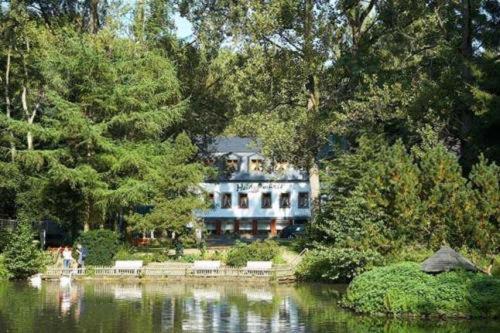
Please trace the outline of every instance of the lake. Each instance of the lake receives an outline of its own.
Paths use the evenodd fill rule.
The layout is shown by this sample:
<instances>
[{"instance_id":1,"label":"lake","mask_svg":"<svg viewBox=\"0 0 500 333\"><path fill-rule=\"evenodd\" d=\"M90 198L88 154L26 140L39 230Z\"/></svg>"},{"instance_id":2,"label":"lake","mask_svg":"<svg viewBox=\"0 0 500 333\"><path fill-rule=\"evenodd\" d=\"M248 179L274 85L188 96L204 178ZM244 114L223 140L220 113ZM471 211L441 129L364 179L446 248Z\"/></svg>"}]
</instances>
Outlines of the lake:
<instances>
[{"instance_id":1,"label":"lake","mask_svg":"<svg viewBox=\"0 0 500 333\"><path fill-rule=\"evenodd\" d=\"M420 320L401 320L355 315L338 307L337 303L346 286L306 284L279 286L225 283L209 284L170 282L125 283L109 282L73 282L71 287L61 288L58 283L43 281L41 288L33 288L26 283L0 282L0 332L184 332L335 332L344 333L375 332L435 332L450 333L467 332L500 333L500 321L484 320L465 321L461 320L440 321Z\"/></svg>"}]
</instances>

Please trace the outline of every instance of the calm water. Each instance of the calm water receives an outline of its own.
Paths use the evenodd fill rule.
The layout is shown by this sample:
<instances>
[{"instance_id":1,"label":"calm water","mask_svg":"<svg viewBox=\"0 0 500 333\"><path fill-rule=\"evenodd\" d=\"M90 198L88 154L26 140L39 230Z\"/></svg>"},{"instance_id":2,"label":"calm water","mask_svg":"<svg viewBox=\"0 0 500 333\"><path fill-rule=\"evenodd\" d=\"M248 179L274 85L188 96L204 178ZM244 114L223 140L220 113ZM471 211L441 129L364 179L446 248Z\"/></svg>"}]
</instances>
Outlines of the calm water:
<instances>
[{"instance_id":1,"label":"calm water","mask_svg":"<svg viewBox=\"0 0 500 333\"><path fill-rule=\"evenodd\" d=\"M0 332L194 332L339 332L343 333L374 332L464 332L499 333L500 321L450 321L446 322L426 321L405 321L357 316L338 308L336 304L343 291L343 286L305 285L276 287L242 284L228 284L146 283L142 284L93 282L75 283L70 287L60 288L58 283L43 283L39 290L24 283L14 283L0 282Z\"/></svg>"}]
</instances>

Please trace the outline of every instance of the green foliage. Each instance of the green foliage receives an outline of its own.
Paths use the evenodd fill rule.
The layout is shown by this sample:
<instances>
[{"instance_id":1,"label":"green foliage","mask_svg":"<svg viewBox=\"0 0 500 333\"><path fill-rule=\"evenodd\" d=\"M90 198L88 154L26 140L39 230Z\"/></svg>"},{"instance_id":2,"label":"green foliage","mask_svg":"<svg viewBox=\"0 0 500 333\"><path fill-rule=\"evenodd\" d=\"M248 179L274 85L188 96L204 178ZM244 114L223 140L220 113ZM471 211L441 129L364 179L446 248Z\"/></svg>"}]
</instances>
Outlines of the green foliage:
<instances>
[{"instance_id":1,"label":"green foliage","mask_svg":"<svg viewBox=\"0 0 500 333\"><path fill-rule=\"evenodd\" d=\"M118 234L112 231L103 229L96 230L92 230L81 234L76 241L75 244L79 243L89 251L85 261L86 265L111 265L115 256L119 249L119 238Z\"/></svg>"},{"instance_id":2,"label":"green foliage","mask_svg":"<svg viewBox=\"0 0 500 333\"><path fill-rule=\"evenodd\" d=\"M197 209L203 209L205 205L200 197L198 187L203 178L205 169L199 164L190 162L196 153L197 149L185 134L181 134L172 142L167 145L152 147L152 150L158 151L151 160L140 155L140 164L145 164L147 173L141 183L147 190L144 201L150 203L153 207L150 212L143 214L130 212L127 218L129 229L142 232L153 230L167 231L175 234L176 240L188 246L193 238L192 230L185 227L190 223L196 223L192 212ZM133 191L136 185L126 190ZM163 148L160 152L158 148Z\"/></svg>"},{"instance_id":3,"label":"green foliage","mask_svg":"<svg viewBox=\"0 0 500 333\"><path fill-rule=\"evenodd\" d=\"M316 249L307 253L297 268L296 273L297 277L301 280L335 282L348 282L358 275L365 271L370 269L374 266L380 265L383 261L380 254L372 250L359 251L349 248L345 248L323 247L325 248Z\"/></svg>"},{"instance_id":4,"label":"green foliage","mask_svg":"<svg viewBox=\"0 0 500 333\"><path fill-rule=\"evenodd\" d=\"M214 260L219 261L226 262L227 258L227 252L225 251L221 251L215 250L215 251L211 253L207 252L202 253L202 258L205 260Z\"/></svg>"},{"instance_id":5,"label":"green foliage","mask_svg":"<svg viewBox=\"0 0 500 333\"><path fill-rule=\"evenodd\" d=\"M0 255L0 281L9 279L11 276L10 272L9 271L5 265L5 260L3 255Z\"/></svg>"},{"instance_id":6,"label":"green foliage","mask_svg":"<svg viewBox=\"0 0 500 333\"><path fill-rule=\"evenodd\" d=\"M167 261L168 257L165 253L157 252L140 252L140 250L135 248L125 247L121 247L116 253L113 260L142 260L144 265L154 262L162 262Z\"/></svg>"},{"instance_id":7,"label":"green foliage","mask_svg":"<svg viewBox=\"0 0 500 333\"><path fill-rule=\"evenodd\" d=\"M186 254L188 255L183 255L177 258L178 261L185 263L193 263L197 260L201 260L203 258L199 255L195 254Z\"/></svg>"},{"instance_id":8,"label":"green foliage","mask_svg":"<svg viewBox=\"0 0 500 333\"><path fill-rule=\"evenodd\" d=\"M422 262L434 254L434 250L421 246L403 246L396 251L392 252L385 258L387 263L411 262L420 263ZM468 258L472 258L469 255L464 255Z\"/></svg>"},{"instance_id":9,"label":"green foliage","mask_svg":"<svg viewBox=\"0 0 500 333\"><path fill-rule=\"evenodd\" d=\"M18 279L24 279L40 271L43 267L44 261L42 257L42 253L34 241L34 233L30 224L26 222L21 222L16 230L12 232L10 240L5 249L4 254L4 263L5 267L10 273L13 278Z\"/></svg>"},{"instance_id":10,"label":"green foliage","mask_svg":"<svg viewBox=\"0 0 500 333\"><path fill-rule=\"evenodd\" d=\"M226 264L230 266L237 267L242 267L246 265L247 261L275 261L280 255L281 251L278 244L274 241L270 240L266 240L262 241L259 240L248 244L237 241L233 247L227 252L226 260Z\"/></svg>"},{"instance_id":11,"label":"green foliage","mask_svg":"<svg viewBox=\"0 0 500 333\"><path fill-rule=\"evenodd\" d=\"M455 317L500 317L500 279L481 274L462 271L456 271L432 275L421 272L419 264L413 263L401 263L384 267L380 267L364 273L354 279L349 286L343 302L344 305L358 312L375 314L379 313L397 315L436 316Z\"/></svg>"},{"instance_id":12,"label":"green foliage","mask_svg":"<svg viewBox=\"0 0 500 333\"><path fill-rule=\"evenodd\" d=\"M178 207L177 215L186 214L187 206L197 204L182 190L169 195L168 202L156 202L161 195L153 184L165 185L170 179L158 182L166 177L179 177L179 186L192 186L180 178L199 181L202 168L192 161L193 150L187 138L177 135L183 131L177 127L186 111L187 103L180 100L180 87L174 62L166 56L163 51L145 42L121 37L114 17L105 18L106 27L87 33L70 24L53 27L38 23L36 18L26 14L25 6L15 3L1 18L2 73L6 72L4 57L10 57L8 96L14 102L9 107L8 115L0 113L0 132L1 168L0 195L9 198L0 204L0 213L37 220L48 218L66 225L75 232L82 226L95 227L103 225L108 217L117 217L141 204L154 204L158 207L165 206L171 211ZM26 91L27 111L21 101L22 91ZM33 139L33 145L27 145L27 134ZM166 191L179 190L174 186L169 186ZM185 150L190 149L191 155L186 156ZM162 6L154 6L155 10L160 10ZM6 161L7 151L12 153ZM4 102L0 102L3 111Z\"/></svg>"},{"instance_id":13,"label":"green foliage","mask_svg":"<svg viewBox=\"0 0 500 333\"><path fill-rule=\"evenodd\" d=\"M6 228L1 228L0 231L0 253L2 253L5 249L9 241L11 236L11 232Z\"/></svg>"},{"instance_id":14,"label":"green foliage","mask_svg":"<svg viewBox=\"0 0 500 333\"><path fill-rule=\"evenodd\" d=\"M343 154L325 165L324 183L324 194L328 199L323 206L316 223L312 225L311 238L327 244L334 244L338 247L351 247L357 249L373 249L383 254L397 253L402 247L411 246L436 249L444 242L459 248L463 246L478 249L485 253L494 253L498 250L500 202L497 189L500 178L499 167L493 163L489 164L483 159L474 167L469 178L464 177L456 156L439 142L426 142L407 151L401 140L392 145L377 137L362 137L355 151Z\"/></svg>"}]
</instances>

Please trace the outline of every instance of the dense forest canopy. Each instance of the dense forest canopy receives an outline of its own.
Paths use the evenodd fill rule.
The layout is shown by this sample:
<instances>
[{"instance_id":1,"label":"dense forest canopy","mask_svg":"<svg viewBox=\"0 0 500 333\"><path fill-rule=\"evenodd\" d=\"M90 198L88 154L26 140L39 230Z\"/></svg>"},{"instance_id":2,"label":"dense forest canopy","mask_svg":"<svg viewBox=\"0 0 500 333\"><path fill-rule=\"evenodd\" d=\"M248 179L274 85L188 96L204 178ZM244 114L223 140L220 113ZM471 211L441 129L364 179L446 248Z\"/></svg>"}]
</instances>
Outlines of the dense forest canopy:
<instances>
[{"instance_id":1,"label":"dense forest canopy","mask_svg":"<svg viewBox=\"0 0 500 333\"><path fill-rule=\"evenodd\" d=\"M207 139L219 134L259 137L265 154L276 160L287 160L309 170L318 238L350 246L348 239L376 231L380 252L394 239L435 244L445 241L497 251L500 210L498 180L500 109L500 4L495 0L414 1L410 0L275 0L271 1L193 0L140 0L129 2L106 0L0 1L0 62L2 97L0 101L0 213L5 217L36 220L50 218L77 229L109 224L124 214L139 231L152 227L177 229L190 219L192 209L203 207L195 187L208 171L197 162L194 140ZM183 40L176 36L174 15L185 17L193 26L193 37ZM145 218L134 213L134 207L141 204L157 207ZM321 190L326 201L320 208L320 174L325 181ZM465 205L483 208L462 212L458 210ZM346 220L341 236L336 228Z\"/></svg>"}]
</instances>

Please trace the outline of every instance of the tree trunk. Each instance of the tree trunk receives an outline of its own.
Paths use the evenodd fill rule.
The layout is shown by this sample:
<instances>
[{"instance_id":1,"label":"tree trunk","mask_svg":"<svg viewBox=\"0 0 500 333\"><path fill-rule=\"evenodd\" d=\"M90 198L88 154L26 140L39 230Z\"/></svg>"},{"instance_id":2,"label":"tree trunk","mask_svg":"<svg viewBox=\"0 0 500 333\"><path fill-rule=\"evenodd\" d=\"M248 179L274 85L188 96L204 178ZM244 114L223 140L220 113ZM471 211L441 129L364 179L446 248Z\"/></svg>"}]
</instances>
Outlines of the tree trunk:
<instances>
[{"instance_id":1,"label":"tree trunk","mask_svg":"<svg viewBox=\"0 0 500 333\"><path fill-rule=\"evenodd\" d=\"M31 131L28 131L27 136L27 140L28 150L33 150L33 137Z\"/></svg>"},{"instance_id":2,"label":"tree trunk","mask_svg":"<svg viewBox=\"0 0 500 333\"><path fill-rule=\"evenodd\" d=\"M309 177L310 187L312 211L312 218L313 218L315 214L316 214L320 207L320 187L319 168L318 163L314 162L309 169Z\"/></svg>"},{"instance_id":3,"label":"tree trunk","mask_svg":"<svg viewBox=\"0 0 500 333\"><path fill-rule=\"evenodd\" d=\"M27 101L27 89L24 83L23 84L22 88L21 101L23 110L27 119L28 124L32 126L33 120L33 118L29 111ZM33 138L31 130L28 130L27 135L27 149L32 151L33 147Z\"/></svg>"},{"instance_id":4,"label":"tree trunk","mask_svg":"<svg viewBox=\"0 0 500 333\"><path fill-rule=\"evenodd\" d=\"M4 91L6 110L6 115L7 119L11 119L11 111L10 88L10 74L11 60L12 48L9 44L9 47L7 53L6 67L5 72L5 78ZM14 141L14 134L9 129L10 144L10 148L11 160L14 161L16 156L16 149Z\"/></svg>"},{"instance_id":5,"label":"tree trunk","mask_svg":"<svg viewBox=\"0 0 500 333\"><path fill-rule=\"evenodd\" d=\"M89 32L93 34L95 34L98 32L100 24L99 19L99 11L98 13L99 0L90 0L89 9L90 13L89 22Z\"/></svg>"},{"instance_id":6,"label":"tree trunk","mask_svg":"<svg viewBox=\"0 0 500 333\"><path fill-rule=\"evenodd\" d=\"M27 84L29 80L29 76L28 69L26 61L26 55L23 53L22 58L24 77L22 85L21 102L23 111L26 117L27 121L29 125L28 128L32 125L37 112L39 107L39 102L30 113L27 100L28 91ZM27 136L27 150L33 150L33 137L32 133L30 129L28 129ZM30 45L28 41L26 41L26 53L30 53Z\"/></svg>"},{"instance_id":7,"label":"tree trunk","mask_svg":"<svg viewBox=\"0 0 500 333\"><path fill-rule=\"evenodd\" d=\"M84 225L84 232L86 232L90 230L90 219L91 215L90 213L91 209L90 205L90 201L87 197L85 200L85 206Z\"/></svg>"},{"instance_id":8,"label":"tree trunk","mask_svg":"<svg viewBox=\"0 0 500 333\"><path fill-rule=\"evenodd\" d=\"M306 87L308 95L307 105L308 119L313 123L307 125L308 128L313 124L319 107L320 98L319 89L319 79L316 73L316 69L314 57L313 31L314 9L314 4L313 0L307 0L305 5L304 26L304 56L305 68L307 75L307 80ZM319 168L316 158L316 134L314 129L309 129L307 135L307 140L313 144L312 148L313 150L309 166L309 176L311 199L312 206L311 209L311 221L313 221L316 214L319 209L320 201L320 191Z\"/></svg>"},{"instance_id":9,"label":"tree trunk","mask_svg":"<svg viewBox=\"0 0 500 333\"><path fill-rule=\"evenodd\" d=\"M144 25L145 21L144 4L144 0L137 0L136 9L136 11L134 17L134 23L133 28L135 40L138 42L143 42L144 40Z\"/></svg>"}]
</instances>

